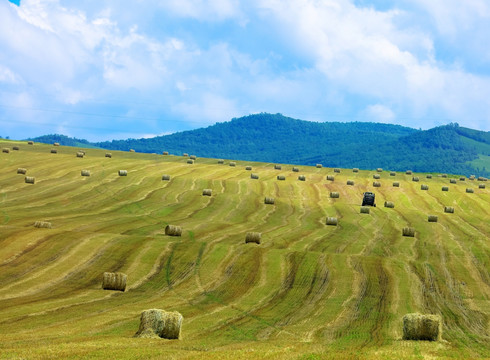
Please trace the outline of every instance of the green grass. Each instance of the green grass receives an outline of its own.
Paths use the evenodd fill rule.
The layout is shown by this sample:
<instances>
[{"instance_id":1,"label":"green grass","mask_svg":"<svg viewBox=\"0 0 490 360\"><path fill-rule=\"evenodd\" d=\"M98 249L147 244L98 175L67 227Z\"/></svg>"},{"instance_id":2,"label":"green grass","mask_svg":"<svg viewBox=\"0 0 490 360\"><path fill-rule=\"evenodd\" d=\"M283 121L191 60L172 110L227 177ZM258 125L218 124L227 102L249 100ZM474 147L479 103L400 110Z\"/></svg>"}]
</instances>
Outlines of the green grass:
<instances>
[{"instance_id":1,"label":"green grass","mask_svg":"<svg viewBox=\"0 0 490 360\"><path fill-rule=\"evenodd\" d=\"M479 154L477 159L474 160L470 162L471 165L476 168L482 169L487 168L485 169L490 169L490 156L488 155Z\"/></svg>"},{"instance_id":2,"label":"green grass","mask_svg":"<svg viewBox=\"0 0 490 360\"><path fill-rule=\"evenodd\" d=\"M479 189L476 180L449 184L449 179L417 173L422 182L411 182L411 177L400 172L393 178L387 171L381 172L381 188L372 188L372 171L342 170L333 183L324 179L333 169L302 166L299 173L292 172L292 165L283 164L280 172L270 164L237 161L237 166L217 165L217 160L200 158L191 166L181 157L112 151L111 160L102 149L88 149L85 158L76 158L76 148L59 146L57 154L49 154L50 145L5 141L0 147L20 146L20 150L0 155L0 358L84 358L325 359L361 359L490 358L488 322L490 311L490 252L489 189ZM151 307L180 312L184 315L183 340L175 341L132 338L138 328L140 312ZM401 341L401 318L408 312L436 313L444 317L444 340L438 343ZM124 293L101 290L101 276L104 271L121 271L128 274L128 288ZM378 206L368 214L359 214L363 191L375 191ZM183 237L165 237L163 228L168 224L183 226ZM247 231L262 232L262 244L244 244ZM24 184L24 176L15 174L18 167L28 168L28 176L36 176L36 185ZM54 229L37 229L32 226L37 219L51 221ZM415 226L416 238L402 237L401 228ZM251 165L261 179L252 181L245 165ZM326 216L338 217L338 226L325 226ZM264 196L275 197L275 205L264 205ZM439 223L427 223L428 214L438 215ZM444 205L455 206L455 214L443 213ZM383 208L384 201L394 201L395 209ZM204 188L213 189L212 197L201 196ZM118 177L118 169L128 169L128 177ZM91 177L80 177L81 169L91 170ZM340 192L340 199L330 199L329 192ZM420 183L429 184L429 191L420 191ZM161 181L162 174L171 174L171 181ZM286 181L276 181L277 174L286 175ZM299 174L306 175L306 182L296 180ZM347 179L355 180L355 186L346 186ZM400 188L392 187L392 181L400 181ZM450 192L441 192L442 185L449 186ZM465 193L467 186L475 190L474 194Z\"/></svg>"}]
</instances>

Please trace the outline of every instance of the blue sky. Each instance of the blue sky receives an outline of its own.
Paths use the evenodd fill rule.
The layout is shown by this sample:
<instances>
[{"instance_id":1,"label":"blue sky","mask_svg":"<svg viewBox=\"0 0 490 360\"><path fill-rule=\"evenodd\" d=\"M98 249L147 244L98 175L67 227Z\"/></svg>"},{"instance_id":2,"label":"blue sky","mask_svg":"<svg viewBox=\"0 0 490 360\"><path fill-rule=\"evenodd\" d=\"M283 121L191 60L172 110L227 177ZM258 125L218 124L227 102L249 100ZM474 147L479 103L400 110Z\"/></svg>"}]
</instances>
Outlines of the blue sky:
<instances>
[{"instance_id":1,"label":"blue sky","mask_svg":"<svg viewBox=\"0 0 490 360\"><path fill-rule=\"evenodd\" d=\"M258 112L271 112L311 121L371 121L397 124L424 129L452 122L468 127L490 131L490 3L486 0L259 0L180 0L123 2L112 0L22 0L18 3L0 0L0 135L18 139L52 133L59 133L95 141L99 140L148 137L201 127Z\"/></svg>"}]
</instances>

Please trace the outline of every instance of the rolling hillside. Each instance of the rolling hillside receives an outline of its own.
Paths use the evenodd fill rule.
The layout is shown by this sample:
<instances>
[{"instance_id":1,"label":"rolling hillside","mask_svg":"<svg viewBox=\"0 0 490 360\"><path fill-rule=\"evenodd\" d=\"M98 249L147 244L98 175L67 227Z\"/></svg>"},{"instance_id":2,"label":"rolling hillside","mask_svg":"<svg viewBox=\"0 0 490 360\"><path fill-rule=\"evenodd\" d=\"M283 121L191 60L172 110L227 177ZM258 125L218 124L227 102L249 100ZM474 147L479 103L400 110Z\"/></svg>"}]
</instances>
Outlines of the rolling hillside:
<instances>
[{"instance_id":1,"label":"rolling hillside","mask_svg":"<svg viewBox=\"0 0 490 360\"><path fill-rule=\"evenodd\" d=\"M301 166L296 173L289 164L276 171L274 164L237 161L234 167L211 158L200 158L188 165L186 157L112 151L112 158L105 157L106 150L87 149L84 158L75 157L77 148L59 146L56 154L50 154L51 145L1 140L0 147L11 149L0 157L0 359L88 358L305 359L474 359L490 357L490 212L490 194L487 182L452 176L427 178L425 173L390 175L389 168L379 174L381 187L373 187L373 172ZM183 339L174 341L134 338L142 311L154 308L180 312L184 316ZM439 342L402 341L402 315L413 312L440 314L443 319L443 340ZM129 275L126 292L101 290L101 278L104 271L119 271ZM375 191L377 206L366 215L359 212L364 191ZM169 224L183 226L182 237L165 236L164 227ZM262 244L244 243L248 231L262 232ZM27 168L27 176L35 176L35 184L26 184L17 168ZM402 237L402 227L415 227L415 237ZM34 228L35 221L50 221L52 229ZM339 226L326 226L326 217L337 217ZM275 205L263 204L266 196L275 197ZM427 222L428 215L438 215L438 223ZM444 206L454 206L454 214L444 213ZM201 196L204 188L212 189L212 196ZM393 201L395 208L384 208L384 201ZM117 176L120 169L128 170L128 176ZM92 176L82 177L81 170L90 170ZM162 181L162 174L170 174L171 181ZM258 180L250 179L251 172L260 175ZM339 198L329 198L331 192L339 192ZM285 175L285 181L277 181L277 175ZM334 175L334 181L326 181L326 175ZM421 190L421 184L429 185L428 191ZM298 175L304 175L307 181L298 181Z\"/></svg>"}]
</instances>

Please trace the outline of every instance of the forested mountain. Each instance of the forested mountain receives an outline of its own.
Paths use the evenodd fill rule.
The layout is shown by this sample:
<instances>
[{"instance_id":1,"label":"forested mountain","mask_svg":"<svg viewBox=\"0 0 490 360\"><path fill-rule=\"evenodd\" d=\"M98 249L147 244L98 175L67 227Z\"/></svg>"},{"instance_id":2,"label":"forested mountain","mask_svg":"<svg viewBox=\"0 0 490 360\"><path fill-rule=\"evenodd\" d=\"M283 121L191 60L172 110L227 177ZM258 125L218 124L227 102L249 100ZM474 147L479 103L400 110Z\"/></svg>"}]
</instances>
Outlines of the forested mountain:
<instances>
[{"instance_id":1,"label":"forested mountain","mask_svg":"<svg viewBox=\"0 0 490 360\"><path fill-rule=\"evenodd\" d=\"M83 139L72 138L65 135L55 134L49 134L51 135L46 135L34 138L35 139L27 139L29 140L33 140L37 142L46 143L54 143L56 142L60 144L65 146L84 147L84 148L99 147L93 144L88 141Z\"/></svg>"},{"instance_id":2,"label":"forested mountain","mask_svg":"<svg viewBox=\"0 0 490 360\"><path fill-rule=\"evenodd\" d=\"M185 152L205 157L312 165L319 163L331 167L371 169L379 167L399 171L409 169L420 172L441 172L485 176L490 176L490 140L490 133L459 127L456 123L423 131L396 125L360 122L341 123L337 122L314 122L292 119L279 114L270 114L262 113L233 119L228 122L220 123L204 128L146 139L117 140L91 144L98 147L115 150L125 150L134 149L139 152L160 153L164 151L179 155ZM48 137L33 139L45 142L55 141L68 145L61 137L54 140ZM80 143L84 140L73 139Z\"/></svg>"}]
</instances>

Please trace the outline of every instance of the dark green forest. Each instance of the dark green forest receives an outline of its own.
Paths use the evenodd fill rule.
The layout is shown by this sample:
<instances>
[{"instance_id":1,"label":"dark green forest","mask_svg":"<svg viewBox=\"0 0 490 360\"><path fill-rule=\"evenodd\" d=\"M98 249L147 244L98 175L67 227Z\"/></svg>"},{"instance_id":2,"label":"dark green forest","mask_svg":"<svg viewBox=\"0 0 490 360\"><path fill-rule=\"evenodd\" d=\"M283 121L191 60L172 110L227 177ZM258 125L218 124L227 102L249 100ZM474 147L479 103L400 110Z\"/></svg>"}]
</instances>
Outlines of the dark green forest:
<instances>
[{"instance_id":1,"label":"dark green forest","mask_svg":"<svg viewBox=\"0 0 490 360\"><path fill-rule=\"evenodd\" d=\"M99 146L93 144L86 140L69 137L65 135L55 134L51 134L49 135L44 135L39 137L26 139L31 140L38 142L44 143L51 144L56 142L64 146L68 146L88 148L95 148Z\"/></svg>"},{"instance_id":2,"label":"dark green forest","mask_svg":"<svg viewBox=\"0 0 490 360\"><path fill-rule=\"evenodd\" d=\"M63 145L76 146L92 146L114 150L125 150L133 149L138 152L161 153L167 150L170 154L179 155L185 152L203 157L310 165L320 163L328 167L372 169L379 167L396 171L437 172L469 175L490 176L490 169L473 167L470 163L481 155L490 156L490 133L464 128L455 123L423 131L397 125L361 122L313 122L294 119L278 114L261 113L238 118L204 128L146 139L115 140L107 142L94 143L61 135L49 135L33 139L35 141L50 143L56 141Z\"/></svg>"}]
</instances>

